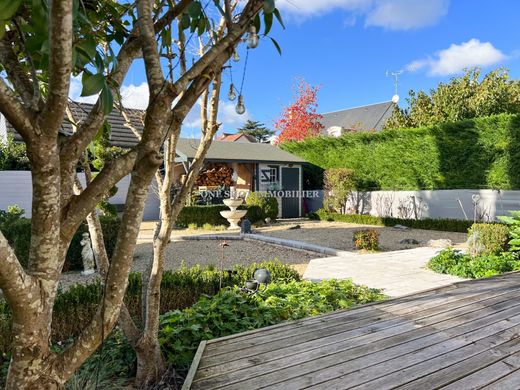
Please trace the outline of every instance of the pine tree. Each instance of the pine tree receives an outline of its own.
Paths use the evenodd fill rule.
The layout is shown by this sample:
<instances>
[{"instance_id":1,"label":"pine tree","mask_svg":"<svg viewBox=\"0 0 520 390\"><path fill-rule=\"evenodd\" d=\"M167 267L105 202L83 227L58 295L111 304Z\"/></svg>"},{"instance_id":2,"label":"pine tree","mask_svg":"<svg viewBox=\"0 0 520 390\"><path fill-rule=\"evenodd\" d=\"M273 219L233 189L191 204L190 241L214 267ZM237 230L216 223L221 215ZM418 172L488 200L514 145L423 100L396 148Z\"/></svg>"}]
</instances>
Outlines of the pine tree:
<instances>
[{"instance_id":1,"label":"pine tree","mask_svg":"<svg viewBox=\"0 0 520 390\"><path fill-rule=\"evenodd\" d=\"M254 137L257 141L263 143L268 142L270 137L276 132L268 128L262 123L257 121L248 120L242 127L238 129L238 133L248 135Z\"/></svg>"}]
</instances>

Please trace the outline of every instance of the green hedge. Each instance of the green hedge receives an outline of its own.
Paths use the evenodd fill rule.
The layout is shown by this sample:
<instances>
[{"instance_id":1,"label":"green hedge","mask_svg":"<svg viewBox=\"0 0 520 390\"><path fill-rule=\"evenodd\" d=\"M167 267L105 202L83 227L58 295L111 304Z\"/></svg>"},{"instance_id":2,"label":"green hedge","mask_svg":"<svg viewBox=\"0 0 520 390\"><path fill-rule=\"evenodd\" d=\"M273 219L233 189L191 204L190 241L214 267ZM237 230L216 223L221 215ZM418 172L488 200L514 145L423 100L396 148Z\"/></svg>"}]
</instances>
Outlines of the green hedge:
<instances>
[{"instance_id":1,"label":"green hedge","mask_svg":"<svg viewBox=\"0 0 520 390\"><path fill-rule=\"evenodd\" d=\"M445 231L460 232L466 233L473 223L472 221L449 219L423 219L419 220L411 219L404 219L388 217L378 217L369 215L351 214L346 214L330 213L322 209L309 215L309 219L315 219L319 220L345 222L349 223L370 225L387 226L403 225L412 228L419 229Z\"/></svg>"},{"instance_id":2,"label":"green hedge","mask_svg":"<svg viewBox=\"0 0 520 390\"><path fill-rule=\"evenodd\" d=\"M176 222L176 226L184 228L191 224L195 224L200 227L208 223L214 226L223 225L230 225L225 218L221 216L220 211L229 210L229 207L225 205L199 205L197 206L185 206L180 212ZM261 207L252 205L253 206L240 206L239 209L248 209L246 216L252 223L263 220L263 213Z\"/></svg>"},{"instance_id":3,"label":"green hedge","mask_svg":"<svg viewBox=\"0 0 520 390\"><path fill-rule=\"evenodd\" d=\"M21 218L8 224L2 225L2 231L6 238L12 246L22 266L27 267L29 257L31 230L31 220L26 218ZM83 232L88 232L88 226L84 222L78 229L71 242L68 250L64 267L64 271L75 270L82 270L82 259L81 252L82 248L80 244ZM115 248L120 221L118 218L101 216L100 219L103 231L105 244L109 258L111 257Z\"/></svg>"},{"instance_id":4,"label":"green hedge","mask_svg":"<svg viewBox=\"0 0 520 390\"><path fill-rule=\"evenodd\" d=\"M477 255L488 255L497 254L505 251L508 249L509 229L507 225L503 224L474 223L468 231L468 249L470 254Z\"/></svg>"},{"instance_id":5,"label":"green hedge","mask_svg":"<svg viewBox=\"0 0 520 390\"><path fill-rule=\"evenodd\" d=\"M253 192L248 195L246 199L246 203L249 208L256 206L260 208L262 214L260 219L263 220L268 217L274 221L278 216L279 209L278 202L277 198L271 196L267 196L266 194L258 192Z\"/></svg>"},{"instance_id":6,"label":"green hedge","mask_svg":"<svg viewBox=\"0 0 520 390\"><path fill-rule=\"evenodd\" d=\"M183 267L178 270L164 272L161 287L161 301L160 312L164 313L172 310L183 309L192 305L202 296L212 296L218 293L220 285L220 271L213 266L200 267L196 266L189 268ZM72 286L66 291L60 291L56 298L53 313L52 336L53 341L64 341L78 335L95 313L101 298L102 292L101 286L98 280L90 284L79 284ZM273 281L299 281L300 277L297 271L287 265L275 260L251 264L246 266L238 265L231 270L225 272L222 282L222 287L242 286L246 280L251 278L255 269L260 268L265 268L269 270ZM132 272L129 277L129 282L126 292L125 301L133 317L139 319L141 314L141 274ZM0 359L3 354L9 352L11 343L11 311L7 303L0 299Z\"/></svg>"},{"instance_id":7,"label":"green hedge","mask_svg":"<svg viewBox=\"0 0 520 390\"><path fill-rule=\"evenodd\" d=\"M299 142L289 142L282 145L284 149L301 157L309 162L324 168L349 168L354 170L356 176L358 189L375 190L457 189L474 188L520 189L520 115L511 115L504 114L494 116L411 129L387 130L380 132L370 132L348 133L339 138L329 137L318 137Z\"/></svg>"}]
</instances>

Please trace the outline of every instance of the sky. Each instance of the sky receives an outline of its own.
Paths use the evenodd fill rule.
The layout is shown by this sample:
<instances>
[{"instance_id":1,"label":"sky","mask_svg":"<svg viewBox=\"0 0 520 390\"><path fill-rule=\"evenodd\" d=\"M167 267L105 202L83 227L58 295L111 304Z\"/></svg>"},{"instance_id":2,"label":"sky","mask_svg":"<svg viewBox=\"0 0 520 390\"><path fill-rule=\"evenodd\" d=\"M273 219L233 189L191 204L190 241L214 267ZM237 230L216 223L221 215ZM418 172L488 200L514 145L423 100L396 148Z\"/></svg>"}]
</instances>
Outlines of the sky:
<instances>
[{"instance_id":1,"label":"sky","mask_svg":"<svg viewBox=\"0 0 520 390\"><path fill-rule=\"evenodd\" d=\"M297 78L304 78L309 84L321 86L318 95L318 111L322 113L390 100L394 94L394 79L385 72L403 71L399 77L398 93L401 98L399 105L406 105L408 90L429 90L439 83L461 74L464 68L479 66L486 72L501 66L508 68L513 79L520 79L520 29L518 19L520 12L520 0L277 0L276 4L280 10L286 26L284 31L276 22L269 35L277 40L282 49L281 57L268 38L262 38L258 47L249 51L243 90L246 112L243 116L235 113L235 102L228 101L226 97L230 79L229 71L225 72L219 118L223 131L234 132L248 119L260 121L271 128L285 106L289 105L294 98L293 87ZM131 69L122 88L123 104L135 108L145 108L147 103L147 86L142 64L136 63ZM196 137L200 135L197 105L185 121L182 134L187 137ZM234 85L241 83L246 53L245 44L239 46L241 60L232 67ZM72 82L71 97L77 98L81 89L79 79Z\"/></svg>"}]
</instances>

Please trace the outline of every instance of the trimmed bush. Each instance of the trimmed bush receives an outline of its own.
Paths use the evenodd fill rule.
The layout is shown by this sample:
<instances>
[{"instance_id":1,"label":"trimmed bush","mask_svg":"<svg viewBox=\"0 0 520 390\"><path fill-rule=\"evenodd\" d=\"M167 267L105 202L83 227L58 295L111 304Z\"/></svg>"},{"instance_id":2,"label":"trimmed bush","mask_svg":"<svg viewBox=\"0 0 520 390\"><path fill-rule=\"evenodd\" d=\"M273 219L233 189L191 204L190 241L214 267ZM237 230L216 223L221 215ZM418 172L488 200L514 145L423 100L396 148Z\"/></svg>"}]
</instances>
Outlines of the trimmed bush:
<instances>
[{"instance_id":1,"label":"trimmed bush","mask_svg":"<svg viewBox=\"0 0 520 390\"><path fill-rule=\"evenodd\" d=\"M520 261L514 258L513 254L506 252L496 256L496 254L473 257L469 255L453 249L445 249L428 262L428 267L437 273L449 274L465 278L479 278L488 277L502 273L520 269Z\"/></svg>"},{"instance_id":2,"label":"trimmed bush","mask_svg":"<svg viewBox=\"0 0 520 390\"><path fill-rule=\"evenodd\" d=\"M89 284L79 284L72 286L67 290L58 292L53 311L52 338L54 342L63 342L80 334L85 324L93 318L102 296L102 291L99 279ZM197 266L189 268L183 267L175 271L166 271L163 276L161 287L160 313L164 313L172 310L183 309L192 305L202 296L212 296L218 293L220 284L220 271L212 266L201 267ZM296 270L287 265L275 260L251 264L247 266L237 265L231 270L225 272L222 281L222 287L242 286L246 280L251 278L256 268L265 268L269 270L273 281L299 281L300 277ZM131 273L125 297L125 301L133 317L139 320L141 315L141 273ZM0 300L0 356L11 351L11 311L6 301Z\"/></svg>"},{"instance_id":3,"label":"trimmed bush","mask_svg":"<svg viewBox=\"0 0 520 390\"><path fill-rule=\"evenodd\" d=\"M509 238L509 230L507 226L502 224L496 224L474 223L468 231L468 250L473 256L478 255L486 255L497 254L506 251Z\"/></svg>"},{"instance_id":4,"label":"trimmed bush","mask_svg":"<svg viewBox=\"0 0 520 390\"><path fill-rule=\"evenodd\" d=\"M350 307L357 304L366 303L380 300L384 298L380 291L357 285L348 280L338 281L332 280L316 283L305 281L299 282L295 281L274 283L269 284L266 290L260 294L249 295L242 292L237 288L223 290L213 297L202 297L195 305L182 311L177 310L164 315L161 320L160 340L163 351L169 363L182 370L188 368L201 341L276 324L286 320L294 320Z\"/></svg>"},{"instance_id":5,"label":"trimmed bush","mask_svg":"<svg viewBox=\"0 0 520 390\"><path fill-rule=\"evenodd\" d=\"M353 242L356 248L362 250L368 250L373 251L378 250L379 246L379 234L377 230L373 229L366 229L362 230L354 231L353 238Z\"/></svg>"},{"instance_id":6,"label":"trimmed bush","mask_svg":"<svg viewBox=\"0 0 520 390\"><path fill-rule=\"evenodd\" d=\"M411 129L387 130L380 132L361 132L347 133L338 138L330 137L317 137L298 142L288 142L281 144L282 148L303 158L307 161L323 168L345 168L352 169L356 176L358 190L401 190L485 188L520 189L520 115L501 114L493 116Z\"/></svg>"},{"instance_id":7,"label":"trimmed bush","mask_svg":"<svg viewBox=\"0 0 520 390\"><path fill-rule=\"evenodd\" d=\"M199 227L203 227L206 223L214 226L223 225L229 225L228 221L219 213L222 211L229 210L228 206L221 204L223 205L208 205L184 206L181 210L176 221L176 227L185 228L192 224L195 224ZM240 206L239 209L247 209L248 211L245 218L249 219L253 223L260 220L261 211L258 207L252 206Z\"/></svg>"},{"instance_id":8,"label":"trimmed bush","mask_svg":"<svg viewBox=\"0 0 520 390\"><path fill-rule=\"evenodd\" d=\"M249 207L256 206L260 208L262 213L262 217L261 220L264 220L265 218L269 218L274 221L278 216L279 209L278 202L276 198L265 194L260 192L251 192L246 198L246 203Z\"/></svg>"},{"instance_id":9,"label":"trimmed bush","mask_svg":"<svg viewBox=\"0 0 520 390\"><path fill-rule=\"evenodd\" d=\"M466 233L473 223L470 221L450 219L404 219L389 217L378 217L369 215L353 214L341 214L328 212L325 210L321 209L316 212L309 215L310 219L342 222L360 224L383 226L394 226L398 224L412 228L417 229L434 230L443 231L462 232Z\"/></svg>"},{"instance_id":10,"label":"trimmed bush","mask_svg":"<svg viewBox=\"0 0 520 390\"><path fill-rule=\"evenodd\" d=\"M31 220L26 218L19 218L8 223L0 224L0 228L8 241L12 246L22 266L27 267L29 257L31 230ZM86 223L82 223L72 239L66 256L66 260L64 266L64 271L74 270L78 270L82 269L82 261L81 252L82 248L80 244L82 234L89 231ZM120 222L119 218L101 216L100 219L103 231L105 245L110 259L115 248Z\"/></svg>"}]
</instances>

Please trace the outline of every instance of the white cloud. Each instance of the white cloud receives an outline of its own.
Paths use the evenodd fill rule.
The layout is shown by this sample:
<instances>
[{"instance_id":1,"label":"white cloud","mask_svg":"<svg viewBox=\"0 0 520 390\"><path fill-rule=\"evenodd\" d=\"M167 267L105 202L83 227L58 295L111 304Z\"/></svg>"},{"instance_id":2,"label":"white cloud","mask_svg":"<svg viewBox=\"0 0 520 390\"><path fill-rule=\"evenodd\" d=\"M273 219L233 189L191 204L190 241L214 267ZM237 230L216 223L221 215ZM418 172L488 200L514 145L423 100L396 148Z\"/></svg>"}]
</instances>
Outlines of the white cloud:
<instances>
[{"instance_id":1,"label":"white cloud","mask_svg":"<svg viewBox=\"0 0 520 390\"><path fill-rule=\"evenodd\" d=\"M422 69L426 69L428 74L434 76L443 76L455 74L462 72L465 68L480 67L485 67L494 65L508 58L506 55L496 48L489 42L481 42L477 39L473 38L466 42L464 42L459 45L453 44L447 49L441 50L431 57L414 61L406 66L407 70L413 72Z\"/></svg>"},{"instance_id":2,"label":"white cloud","mask_svg":"<svg viewBox=\"0 0 520 390\"><path fill-rule=\"evenodd\" d=\"M434 25L443 16L447 13L449 2L448 0L430 0L426 1L408 0L379 0L366 16L365 24L368 26L374 26L386 28L392 30L407 30Z\"/></svg>"},{"instance_id":3,"label":"white cloud","mask_svg":"<svg viewBox=\"0 0 520 390\"><path fill-rule=\"evenodd\" d=\"M351 18L346 20L345 26L347 27L354 24L356 16L364 17L365 21L365 26L372 26L381 27L392 30L406 30L428 26L435 24L439 19L447 13L449 4L449 0L430 0L424 1L412 0L302 0L281 0L276 4L287 15L302 19L323 14L337 10L342 10L352 13Z\"/></svg>"},{"instance_id":4,"label":"white cloud","mask_svg":"<svg viewBox=\"0 0 520 390\"><path fill-rule=\"evenodd\" d=\"M147 82L144 82L139 85L129 84L131 85L123 85L120 90L123 106L127 108L146 109L148 104L149 94ZM94 95L85 97L81 97L82 84L81 83L81 75L71 78L71 83L69 92L69 96L73 101L95 104L98 98L98 95Z\"/></svg>"},{"instance_id":5,"label":"white cloud","mask_svg":"<svg viewBox=\"0 0 520 390\"><path fill-rule=\"evenodd\" d=\"M133 84L127 85L123 85L120 92L121 94L123 106L127 108L146 109L148 105L149 98L149 94L148 83L144 82L137 86Z\"/></svg>"},{"instance_id":6,"label":"white cloud","mask_svg":"<svg viewBox=\"0 0 520 390\"><path fill-rule=\"evenodd\" d=\"M250 111L246 108L246 112L242 115L237 114L235 110L235 102L220 100L219 107L218 122L222 124L221 129L225 129L228 131L234 130L239 127L248 120L252 118ZM201 124L200 115L200 100L190 111L183 123L184 127L192 129L200 129Z\"/></svg>"}]
</instances>

